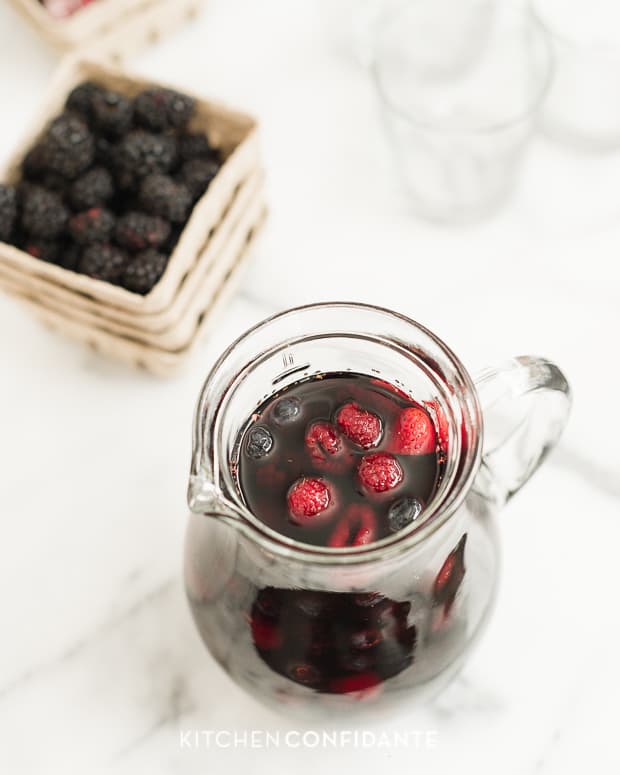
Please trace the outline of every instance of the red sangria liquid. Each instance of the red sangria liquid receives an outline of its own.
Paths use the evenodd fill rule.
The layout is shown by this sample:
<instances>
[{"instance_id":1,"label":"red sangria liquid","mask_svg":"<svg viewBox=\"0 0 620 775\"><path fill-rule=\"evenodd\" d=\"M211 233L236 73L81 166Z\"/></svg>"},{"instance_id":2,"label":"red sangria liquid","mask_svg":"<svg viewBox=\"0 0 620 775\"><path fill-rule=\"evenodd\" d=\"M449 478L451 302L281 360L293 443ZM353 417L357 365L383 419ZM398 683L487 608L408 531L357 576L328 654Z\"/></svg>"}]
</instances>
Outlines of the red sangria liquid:
<instances>
[{"instance_id":1,"label":"red sangria liquid","mask_svg":"<svg viewBox=\"0 0 620 775\"><path fill-rule=\"evenodd\" d=\"M385 382L361 375L347 374L328 374L295 384L283 394L269 400L257 410L242 439L237 475L241 491L248 507L256 517L281 534L300 542L326 547L339 548L364 546L405 529L418 520L438 488L443 468L445 441L428 409Z\"/></svg>"},{"instance_id":2,"label":"red sangria liquid","mask_svg":"<svg viewBox=\"0 0 620 775\"><path fill-rule=\"evenodd\" d=\"M434 407L421 405L388 383L362 375L333 373L296 383L255 411L239 442L235 475L245 502L254 515L278 533L309 545L342 548L367 546L384 537L403 531L420 519L442 480L448 434ZM200 592L200 584L189 582L190 600L198 627L218 660L242 666L236 678L247 687L273 683L274 691L283 697L282 678L322 695L354 694L356 698L376 698L389 678L395 690L423 684L444 667L463 636L450 613L465 574L465 534L444 561L430 588L415 578L402 578L403 595L397 600L379 591L337 592L269 585L258 587L238 569L216 598ZM225 633L237 632L234 641Z\"/></svg>"}]
</instances>

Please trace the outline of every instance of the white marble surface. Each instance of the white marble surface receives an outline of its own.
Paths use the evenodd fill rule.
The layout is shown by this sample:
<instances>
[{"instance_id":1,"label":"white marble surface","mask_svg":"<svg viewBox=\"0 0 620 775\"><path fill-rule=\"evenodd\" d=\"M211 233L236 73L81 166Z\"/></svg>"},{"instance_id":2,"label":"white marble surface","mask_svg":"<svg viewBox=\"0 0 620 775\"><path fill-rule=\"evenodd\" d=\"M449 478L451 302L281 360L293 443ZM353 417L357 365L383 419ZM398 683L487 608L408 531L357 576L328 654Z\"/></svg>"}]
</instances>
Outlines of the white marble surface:
<instances>
[{"instance_id":1,"label":"white marble surface","mask_svg":"<svg viewBox=\"0 0 620 775\"><path fill-rule=\"evenodd\" d=\"M603 775L620 772L616 727L620 686L618 608L620 532L617 388L619 381L620 157L583 158L539 138L532 144L514 200L495 220L461 231L443 231L415 220L387 162L370 82L347 54L342 31L326 25L318 0L212 0L206 14L191 28L139 59L135 67L250 109L261 117L272 216L249 276L215 332L184 377L164 383L99 358L41 328L12 299L0 297L0 518L3 526L0 547L0 773L218 773L342 772L412 771L563 775L588 771ZM179 729L287 730L292 724L263 710L238 690L205 653L192 626L179 583L192 406L210 363L235 335L270 312L303 302L339 297L387 305L426 323L450 344L472 370L509 354L544 353L563 366L575 390L575 412L558 452L501 516L504 568L498 608L485 637L458 681L431 707L395 718L389 729L435 731L436 747L422 750L371 749L183 749ZM3 3L0 7L0 155L5 158L36 108L56 59Z\"/></svg>"}]
</instances>

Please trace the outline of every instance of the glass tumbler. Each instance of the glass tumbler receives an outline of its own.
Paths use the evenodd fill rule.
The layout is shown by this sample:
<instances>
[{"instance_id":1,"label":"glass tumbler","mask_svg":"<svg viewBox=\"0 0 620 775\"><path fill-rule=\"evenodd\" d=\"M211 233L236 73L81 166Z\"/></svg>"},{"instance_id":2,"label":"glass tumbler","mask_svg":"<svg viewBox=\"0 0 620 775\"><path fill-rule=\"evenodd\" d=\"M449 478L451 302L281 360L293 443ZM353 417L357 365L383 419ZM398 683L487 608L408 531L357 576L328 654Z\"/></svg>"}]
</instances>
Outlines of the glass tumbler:
<instances>
[{"instance_id":1,"label":"glass tumbler","mask_svg":"<svg viewBox=\"0 0 620 775\"><path fill-rule=\"evenodd\" d=\"M526 9L499 4L489 16L484 33L477 27L476 44L468 57L460 57L458 70L448 65L441 70L442 56L453 57L455 39L451 13L436 15L434 26L425 33L412 10L418 3L401 2L396 10L392 4L377 27L373 56L372 71L386 128L403 181L418 214L429 219L450 223L461 223L479 219L495 209L506 199L513 187L526 144L531 135L551 79L552 59L547 37L534 15ZM432 63L422 67L419 50L435 52ZM461 26L460 35L474 35L472 31ZM443 44L452 39L452 46Z\"/></svg>"},{"instance_id":2,"label":"glass tumbler","mask_svg":"<svg viewBox=\"0 0 620 775\"><path fill-rule=\"evenodd\" d=\"M555 63L553 83L543 109L543 126L551 137L581 150L594 152L614 150L620 147L620 9L617 0L533 0L532 7L541 24L547 31L552 46Z\"/></svg>"}]
</instances>

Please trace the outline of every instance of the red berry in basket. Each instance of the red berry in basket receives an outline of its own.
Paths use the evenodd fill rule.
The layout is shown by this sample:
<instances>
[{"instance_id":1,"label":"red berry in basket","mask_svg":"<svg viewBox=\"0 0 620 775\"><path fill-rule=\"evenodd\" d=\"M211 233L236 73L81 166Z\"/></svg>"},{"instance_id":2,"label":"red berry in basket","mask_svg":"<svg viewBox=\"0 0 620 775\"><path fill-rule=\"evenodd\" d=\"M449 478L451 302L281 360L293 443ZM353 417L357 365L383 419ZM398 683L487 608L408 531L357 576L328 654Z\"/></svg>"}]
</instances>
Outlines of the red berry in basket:
<instances>
[{"instance_id":1,"label":"red berry in basket","mask_svg":"<svg viewBox=\"0 0 620 775\"><path fill-rule=\"evenodd\" d=\"M323 479L313 478L302 478L293 484L288 493L287 499L289 511L292 521L301 525L310 524L313 520L326 511L330 504L332 499L329 487Z\"/></svg>"},{"instance_id":2,"label":"red berry in basket","mask_svg":"<svg viewBox=\"0 0 620 775\"><path fill-rule=\"evenodd\" d=\"M361 407L353 401L341 407L336 414L336 423L338 427L347 438L364 449L369 449L379 443L382 433L382 426L380 418L375 414Z\"/></svg>"},{"instance_id":3,"label":"red berry in basket","mask_svg":"<svg viewBox=\"0 0 620 775\"><path fill-rule=\"evenodd\" d=\"M327 544L332 548L341 548L353 546L362 546L370 544L375 540L377 531L376 519L373 511L370 507L363 504L352 504L345 512L333 531Z\"/></svg>"},{"instance_id":4,"label":"red berry in basket","mask_svg":"<svg viewBox=\"0 0 620 775\"><path fill-rule=\"evenodd\" d=\"M358 469L358 476L360 481L365 488L373 492L380 493L390 490L398 486L402 481L404 476L402 467L398 461L393 455L386 453L374 453L363 457Z\"/></svg>"},{"instance_id":5,"label":"red berry in basket","mask_svg":"<svg viewBox=\"0 0 620 775\"><path fill-rule=\"evenodd\" d=\"M436 443L435 428L429 415L422 409L418 407L408 407L401 412L397 420L392 446L394 452L407 455L421 455L435 453Z\"/></svg>"},{"instance_id":6,"label":"red berry in basket","mask_svg":"<svg viewBox=\"0 0 620 775\"><path fill-rule=\"evenodd\" d=\"M433 584L432 595L435 605L443 605L445 614L449 613L465 575L466 570L464 562L464 557L467 538L467 534L464 534L456 547L448 556L442 566Z\"/></svg>"},{"instance_id":7,"label":"red berry in basket","mask_svg":"<svg viewBox=\"0 0 620 775\"><path fill-rule=\"evenodd\" d=\"M335 457L342 451L343 447L342 440L336 428L330 423L323 421L318 421L310 425L306 431L305 440L305 444L314 463L320 466L324 463L329 461Z\"/></svg>"}]
</instances>

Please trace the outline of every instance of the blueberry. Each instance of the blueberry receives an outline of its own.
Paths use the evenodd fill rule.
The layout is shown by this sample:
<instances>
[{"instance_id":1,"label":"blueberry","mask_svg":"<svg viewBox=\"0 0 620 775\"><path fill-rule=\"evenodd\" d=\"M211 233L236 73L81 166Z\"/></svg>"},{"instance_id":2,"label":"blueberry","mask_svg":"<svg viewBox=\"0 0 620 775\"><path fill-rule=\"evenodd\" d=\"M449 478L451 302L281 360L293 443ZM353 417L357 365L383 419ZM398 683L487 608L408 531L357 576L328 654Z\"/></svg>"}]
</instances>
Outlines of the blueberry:
<instances>
[{"instance_id":1,"label":"blueberry","mask_svg":"<svg viewBox=\"0 0 620 775\"><path fill-rule=\"evenodd\" d=\"M299 399L295 397L286 397L279 400L273 407L273 416L275 421L279 424L286 424L295 420L300 415L301 409L301 403Z\"/></svg>"},{"instance_id":2,"label":"blueberry","mask_svg":"<svg viewBox=\"0 0 620 775\"><path fill-rule=\"evenodd\" d=\"M246 451L249 457L255 460L258 460L266 456L272 450L274 442L273 437L269 430L261 426L253 427L249 433L246 445Z\"/></svg>"},{"instance_id":3,"label":"blueberry","mask_svg":"<svg viewBox=\"0 0 620 775\"><path fill-rule=\"evenodd\" d=\"M410 497L405 497L394 502L390 507L388 514L389 529L393 533L399 532L413 522L420 514L422 510L422 504L417 499Z\"/></svg>"}]
</instances>

